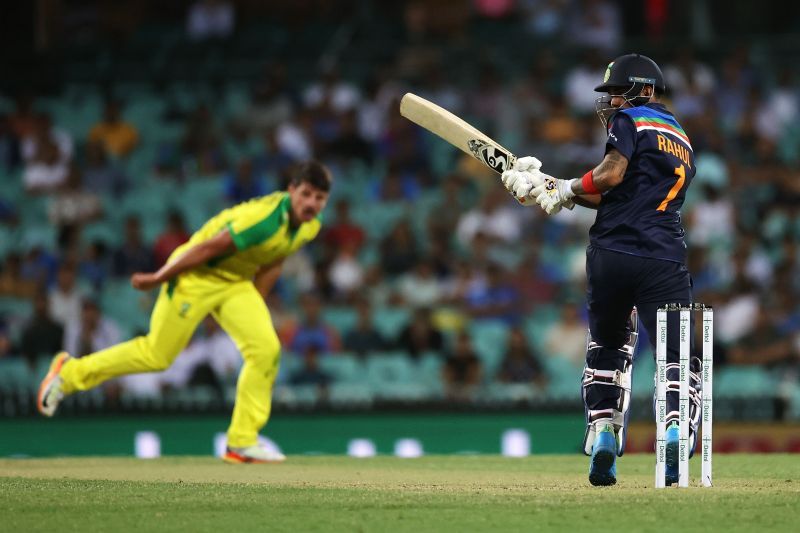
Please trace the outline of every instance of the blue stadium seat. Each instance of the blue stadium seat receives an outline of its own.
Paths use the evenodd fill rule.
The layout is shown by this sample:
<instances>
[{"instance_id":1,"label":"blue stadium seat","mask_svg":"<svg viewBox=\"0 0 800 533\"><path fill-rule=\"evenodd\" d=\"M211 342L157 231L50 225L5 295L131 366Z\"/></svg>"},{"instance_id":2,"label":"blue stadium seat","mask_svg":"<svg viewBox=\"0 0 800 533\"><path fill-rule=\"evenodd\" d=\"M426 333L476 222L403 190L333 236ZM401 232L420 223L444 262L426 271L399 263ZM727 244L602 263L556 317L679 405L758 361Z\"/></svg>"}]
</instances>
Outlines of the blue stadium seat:
<instances>
[{"instance_id":1,"label":"blue stadium seat","mask_svg":"<svg viewBox=\"0 0 800 533\"><path fill-rule=\"evenodd\" d=\"M774 396L777 382L764 367L753 365L745 366L729 366L715 369L714 382L714 397L719 398L740 398Z\"/></svg>"},{"instance_id":2,"label":"blue stadium seat","mask_svg":"<svg viewBox=\"0 0 800 533\"><path fill-rule=\"evenodd\" d=\"M335 329L342 335L353 329L356 325L357 321L357 313L354 308L345 306L328 306L323 309L322 314L322 320Z\"/></svg>"},{"instance_id":3,"label":"blue stadium seat","mask_svg":"<svg viewBox=\"0 0 800 533\"><path fill-rule=\"evenodd\" d=\"M333 406L348 407L368 407L374 402L374 396L369 386L365 384L355 383L332 383L328 389L328 399Z\"/></svg>"},{"instance_id":4,"label":"blue stadium seat","mask_svg":"<svg viewBox=\"0 0 800 533\"><path fill-rule=\"evenodd\" d=\"M410 313L409 308L389 307L375 309L373 314L374 326L385 338L394 339L398 336L402 328L406 326L410 318Z\"/></svg>"},{"instance_id":5,"label":"blue stadium seat","mask_svg":"<svg viewBox=\"0 0 800 533\"><path fill-rule=\"evenodd\" d=\"M4 358L0 360L0 391L6 392L29 391L34 378L26 362L20 358Z\"/></svg>"},{"instance_id":6,"label":"blue stadium seat","mask_svg":"<svg viewBox=\"0 0 800 533\"><path fill-rule=\"evenodd\" d=\"M508 340L508 327L505 323L494 321L477 320L472 322L469 329L474 348L484 367L484 375L491 379L496 372L505 354Z\"/></svg>"},{"instance_id":7,"label":"blue stadium seat","mask_svg":"<svg viewBox=\"0 0 800 533\"><path fill-rule=\"evenodd\" d=\"M364 364L354 355L349 353L333 353L319 358L319 365L322 370L331 375L335 383L346 383L346 384L363 382L365 374Z\"/></svg>"}]
</instances>

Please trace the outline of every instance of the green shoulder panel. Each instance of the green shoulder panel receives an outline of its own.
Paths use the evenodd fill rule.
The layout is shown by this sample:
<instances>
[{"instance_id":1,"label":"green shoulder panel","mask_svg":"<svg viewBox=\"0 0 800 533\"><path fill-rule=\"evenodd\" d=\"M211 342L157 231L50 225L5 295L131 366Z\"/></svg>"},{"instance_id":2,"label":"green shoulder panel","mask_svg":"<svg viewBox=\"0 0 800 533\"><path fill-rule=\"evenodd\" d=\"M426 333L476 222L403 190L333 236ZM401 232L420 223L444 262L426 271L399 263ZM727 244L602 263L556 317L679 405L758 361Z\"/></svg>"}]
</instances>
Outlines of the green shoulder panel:
<instances>
[{"instance_id":1,"label":"green shoulder panel","mask_svg":"<svg viewBox=\"0 0 800 533\"><path fill-rule=\"evenodd\" d=\"M275 209L260 221L237 234L229 223L228 228L235 246L239 250L243 250L260 243L267 239L276 233L282 224L289 205L289 197L287 196L278 203Z\"/></svg>"}]
</instances>

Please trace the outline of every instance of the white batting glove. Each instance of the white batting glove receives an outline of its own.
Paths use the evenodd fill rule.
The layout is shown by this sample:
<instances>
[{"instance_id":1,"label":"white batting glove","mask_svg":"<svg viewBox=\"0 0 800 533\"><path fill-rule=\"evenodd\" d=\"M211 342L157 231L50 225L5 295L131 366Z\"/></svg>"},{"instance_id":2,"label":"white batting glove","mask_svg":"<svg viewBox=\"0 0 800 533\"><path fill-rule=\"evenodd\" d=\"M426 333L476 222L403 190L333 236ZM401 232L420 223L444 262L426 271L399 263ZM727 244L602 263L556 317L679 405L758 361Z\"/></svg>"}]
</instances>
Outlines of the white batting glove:
<instances>
[{"instance_id":1,"label":"white batting glove","mask_svg":"<svg viewBox=\"0 0 800 533\"><path fill-rule=\"evenodd\" d=\"M533 197L538 205L549 215L555 214L560 211L562 207L566 207L571 210L574 205L572 198L576 195L571 188L572 180L564 180L555 178L542 173L543 182L535 187L531 190L529 196Z\"/></svg>"},{"instance_id":2,"label":"white batting glove","mask_svg":"<svg viewBox=\"0 0 800 533\"><path fill-rule=\"evenodd\" d=\"M540 170L542 164L540 160L535 157L531 156L528 156L517 159L514 164L512 168L519 171L528 172L536 170Z\"/></svg>"}]
</instances>

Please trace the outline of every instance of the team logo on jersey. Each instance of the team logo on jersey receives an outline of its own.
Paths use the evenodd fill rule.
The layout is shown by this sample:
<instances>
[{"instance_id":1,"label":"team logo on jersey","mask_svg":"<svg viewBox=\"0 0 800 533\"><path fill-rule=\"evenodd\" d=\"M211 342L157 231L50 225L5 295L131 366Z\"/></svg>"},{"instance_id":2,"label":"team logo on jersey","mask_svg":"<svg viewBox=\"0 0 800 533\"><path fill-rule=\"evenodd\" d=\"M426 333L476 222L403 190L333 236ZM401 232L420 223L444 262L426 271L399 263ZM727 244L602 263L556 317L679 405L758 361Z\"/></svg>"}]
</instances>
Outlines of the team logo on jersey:
<instances>
[{"instance_id":1,"label":"team logo on jersey","mask_svg":"<svg viewBox=\"0 0 800 533\"><path fill-rule=\"evenodd\" d=\"M611 74L611 70L614 63L615 62L610 62L612 63L609 63L604 76L603 83L607 83L609 79Z\"/></svg>"},{"instance_id":2,"label":"team logo on jersey","mask_svg":"<svg viewBox=\"0 0 800 533\"><path fill-rule=\"evenodd\" d=\"M476 139L468 140L468 146L470 151L475 157L494 170L499 173L503 172L513 164L513 156L496 146L489 144L482 140Z\"/></svg>"},{"instance_id":3,"label":"team logo on jersey","mask_svg":"<svg viewBox=\"0 0 800 533\"><path fill-rule=\"evenodd\" d=\"M189 310L190 310L191 304L187 302L183 302L180 309L178 315L182 318L186 318L187 315Z\"/></svg>"}]
</instances>

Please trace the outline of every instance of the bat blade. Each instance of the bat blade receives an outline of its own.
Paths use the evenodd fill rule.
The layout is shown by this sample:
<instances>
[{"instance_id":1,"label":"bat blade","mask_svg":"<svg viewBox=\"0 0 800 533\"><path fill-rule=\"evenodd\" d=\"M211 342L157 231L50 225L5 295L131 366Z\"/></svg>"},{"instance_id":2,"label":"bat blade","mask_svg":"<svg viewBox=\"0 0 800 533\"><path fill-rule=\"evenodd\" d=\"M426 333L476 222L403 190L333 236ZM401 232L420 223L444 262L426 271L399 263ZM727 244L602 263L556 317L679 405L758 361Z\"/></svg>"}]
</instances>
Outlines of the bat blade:
<instances>
[{"instance_id":1,"label":"bat blade","mask_svg":"<svg viewBox=\"0 0 800 533\"><path fill-rule=\"evenodd\" d=\"M510 168L516 160L516 156L497 142L462 119L443 108L427 100L412 93L406 93L401 100L400 107L401 115L470 155L499 174ZM517 198L520 203L526 204L531 202L524 198Z\"/></svg>"}]
</instances>

